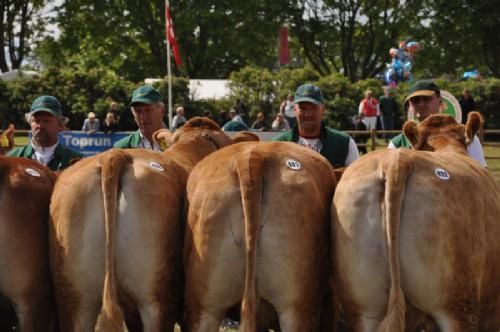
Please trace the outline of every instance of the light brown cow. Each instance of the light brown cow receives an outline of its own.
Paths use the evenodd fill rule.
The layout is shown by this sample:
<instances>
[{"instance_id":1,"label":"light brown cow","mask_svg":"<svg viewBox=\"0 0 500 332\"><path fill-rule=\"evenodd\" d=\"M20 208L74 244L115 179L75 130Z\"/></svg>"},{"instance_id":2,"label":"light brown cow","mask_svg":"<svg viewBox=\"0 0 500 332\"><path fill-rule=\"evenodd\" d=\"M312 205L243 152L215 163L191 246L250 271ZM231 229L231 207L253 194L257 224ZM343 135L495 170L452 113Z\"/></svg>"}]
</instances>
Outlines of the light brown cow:
<instances>
[{"instance_id":1,"label":"light brown cow","mask_svg":"<svg viewBox=\"0 0 500 332\"><path fill-rule=\"evenodd\" d=\"M64 172L57 181L52 199L51 210L52 229L51 235L52 263L60 315L61 330L66 331L93 331L102 304L101 327L103 331L115 331L121 329L124 315L131 322L129 314L138 311L144 331L173 331L182 297L181 266L183 228L181 220L187 177L192 167L208 154L230 143L230 139L222 133L217 125L208 119L193 118L171 136L172 146L163 153L140 149L112 150L84 160ZM142 328L128 324L129 330Z\"/></svg>"},{"instance_id":2,"label":"light brown cow","mask_svg":"<svg viewBox=\"0 0 500 332\"><path fill-rule=\"evenodd\" d=\"M0 156L0 297L1 307L13 305L17 315L20 331L48 331L52 320L55 316L55 309L50 278L48 247L48 220L50 196L55 182L55 173L32 159L6 157ZM2 320L7 319L5 312L1 313Z\"/></svg>"},{"instance_id":3,"label":"light brown cow","mask_svg":"<svg viewBox=\"0 0 500 332\"><path fill-rule=\"evenodd\" d=\"M405 308L431 316L443 332L496 331L500 328L500 226L500 191L490 173L467 155L465 145L480 126L480 116L475 113L470 115L466 127L458 124L449 116L439 115L431 116L419 125L408 123L404 128L405 135L411 140L414 147L435 152L394 149L371 153L351 165L340 179L334 199L339 218L333 218L336 262L335 277L342 303L353 331L368 331L399 332L405 330ZM414 332L414 321L409 315L406 330Z\"/></svg>"},{"instance_id":4,"label":"light brown cow","mask_svg":"<svg viewBox=\"0 0 500 332\"><path fill-rule=\"evenodd\" d=\"M190 175L187 188L189 208L184 251L184 263L186 275L185 324L187 331L218 331L219 325L227 310L241 301L241 331L256 331L259 301L272 306L277 313L281 330L285 332L296 331L318 331L322 301L328 287L329 269L329 210L336 183L333 170L327 160L317 153L294 143L284 142L266 142L262 143L242 143L227 147L207 157L196 166Z\"/></svg>"}]
</instances>

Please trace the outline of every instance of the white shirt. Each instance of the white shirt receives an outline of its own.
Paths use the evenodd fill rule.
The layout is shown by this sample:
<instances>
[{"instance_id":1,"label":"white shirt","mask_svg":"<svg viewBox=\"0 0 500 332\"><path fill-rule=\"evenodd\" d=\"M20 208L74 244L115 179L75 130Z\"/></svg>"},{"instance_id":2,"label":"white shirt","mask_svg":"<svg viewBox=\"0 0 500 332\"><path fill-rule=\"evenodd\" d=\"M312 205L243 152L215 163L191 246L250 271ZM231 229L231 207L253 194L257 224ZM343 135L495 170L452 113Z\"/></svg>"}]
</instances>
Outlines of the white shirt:
<instances>
[{"instance_id":1,"label":"white shirt","mask_svg":"<svg viewBox=\"0 0 500 332\"><path fill-rule=\"evenodd\" d=\"M467 146L467 151L470 157L480 163L483 167L487 167L487 164L484 155L483 149L478 137L476 134L473 138L472 142ZM388 145L388 148L395 148L395 147L391 140Z\"/></svg>"},{"instance_id":2,"label":"white shirt","mask_svg":"<svg viewBox=\"0 0 500 332\"><path fill-rule=\"evenodd\" d=\"M35 160L41 164L47 166L53 158L54 154L56 148L59 143L59 141L57 141L54 145L46 147L41 147L36 145L32 139L31 144L32 145L34 152L32 158L34 160Z\"/></svg>"},{"instance_id":3,"label":"white shirt","mask_svg":"<svg viewBox=\"0 0 500 332\"><path fill-rule=\"evenodd\" d=\"M154 142L153 145L149 141L141 132L140 134L141 140L140 145L142 148L157 151L162 151L160 146L158 143Z\"/></svg>"},{"instance_id":4,"label":"white shirt","mask_svg":"<svg viewBox=\"0 0 500 332\"><path fill-rule=\"evenodd\" d=\"M319 153L323 146L319 138L310 139L299 136L298 142L297 143L302 146L309 148ZM348 154L344 163L346 167L353 163L355 160L359 159L359 151L355 142L351 137L349 141Z\"/></svg>"}]
</instances>

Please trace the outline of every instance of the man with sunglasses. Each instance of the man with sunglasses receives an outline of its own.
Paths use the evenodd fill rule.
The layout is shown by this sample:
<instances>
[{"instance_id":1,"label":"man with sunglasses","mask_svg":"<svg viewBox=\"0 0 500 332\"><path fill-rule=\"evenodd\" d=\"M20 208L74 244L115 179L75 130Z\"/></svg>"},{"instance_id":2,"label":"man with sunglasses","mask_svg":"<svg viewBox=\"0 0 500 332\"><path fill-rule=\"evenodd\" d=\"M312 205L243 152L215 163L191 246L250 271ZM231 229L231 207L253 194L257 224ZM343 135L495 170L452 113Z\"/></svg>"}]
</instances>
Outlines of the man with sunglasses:
<instances>
[{"instance_id":1,"label":"man with sunglasses","mask_svg":"<svg viewBox=\"0 0 500 332\"><path fill-rule=\"evenodd\" d=\"M421 80L416 82L410 87L408 95L405 100L405 103L408 103L409 110L415 114L416 119L420 122L424 120L432 114L436 114L440 112L442 104L440 90L436 84L431 80ZM474 136L473 141L467 146L467 150L471 158L472 158L479 162L482 166L487 167L482 146L477 136ZM401 147L408 148L413 148L408 140L402 133L392 139L387 148L397 148Z\"/></svg>"}]
</instances>

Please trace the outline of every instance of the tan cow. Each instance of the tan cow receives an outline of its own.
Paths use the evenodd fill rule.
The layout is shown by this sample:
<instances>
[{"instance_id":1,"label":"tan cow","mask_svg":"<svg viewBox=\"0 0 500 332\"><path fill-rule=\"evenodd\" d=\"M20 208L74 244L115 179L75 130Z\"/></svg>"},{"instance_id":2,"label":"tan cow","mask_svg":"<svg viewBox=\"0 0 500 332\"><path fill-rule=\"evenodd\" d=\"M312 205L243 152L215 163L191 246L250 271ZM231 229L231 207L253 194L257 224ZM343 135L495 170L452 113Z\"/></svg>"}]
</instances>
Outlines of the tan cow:
<instances>
[{"instance_id":1,"label":"tan cow","mask_svg":"<svg viewBox=\"0 0 500 332\"><path fill-rule=\"evenodd\" d=\"M392 149L371 153L351 165L345 172L337 187L334 199L339 218L333 218L336 262L335 277L343 306L353 331L378 331L389 332L414 331L415 322L409 314L405 325L405 309L432 317L443 332L497 331L500 327L500 191L488 170L468 156L465 147L480 126L479 113L470 114L466 127L458 124L449 116L433 115L418 125L408 122L403 131L415 148L434 152L403 149Z\"/></svg>"},{"instance_id":2,"label":"tan cow","mask_svg":"<svg viewBox=\"0 0 500 332\"><path fill-rule=\"evenodd\" d=\"M48 220L50 196L55 182L55 174L49 169L33 160L22 158L5 157L1 156L0 161L0 300L0 308L6 306L13 306L17 315L20 331L48 331L52 320L55 316L55 310L50 277L48 246ZM2 311L1 317L4 321L9 316ZM10 326L1 326L6 331L11 330Z\"/></svg>"},{"instance_id":3,"label":"tan cow","mask_svg":"<svg viewBox=\"0 0 500 332\"><path fill-rule=\"evenodd\" d=\"M60 312L60 322L62 331L93 331L102 304L101 331L120 331L124 315L132 323L131 314L138 310L144 331L173 331L182 297L181 266L183 228L181 220L187 177L192 167L208 154L230 143L230 139L220 131L218 125L208 119L196 118L189 121L171 136L172 146L163 153L140 149L112 150L81 161L62 173L55 186L51 207L51 233L52 267L55 278L56 294ZM129 330L142 329L129 324Z\"/></svg>"},{"instance_id":4,"label":"tan cow","mask_svg":"<svg viewBox=\"0 0 500 332\"><path fill-rule=\"evenodd\" d=\"M329 210L336 182L330 163L317 153L292 142L266 142L262 143L242 143L227 147L207 157L196 166L190 175L187 188L189 208L184 251L184 263L186 276L185 325L187 331L216 331L227 310L241 301L241 331L256 331L259 300L266 306L271 305L277 313L281 330L285 332L296 331L316 331L319 325L321 304L328 286L329 269Z\"/></svg>"}]
</instances>

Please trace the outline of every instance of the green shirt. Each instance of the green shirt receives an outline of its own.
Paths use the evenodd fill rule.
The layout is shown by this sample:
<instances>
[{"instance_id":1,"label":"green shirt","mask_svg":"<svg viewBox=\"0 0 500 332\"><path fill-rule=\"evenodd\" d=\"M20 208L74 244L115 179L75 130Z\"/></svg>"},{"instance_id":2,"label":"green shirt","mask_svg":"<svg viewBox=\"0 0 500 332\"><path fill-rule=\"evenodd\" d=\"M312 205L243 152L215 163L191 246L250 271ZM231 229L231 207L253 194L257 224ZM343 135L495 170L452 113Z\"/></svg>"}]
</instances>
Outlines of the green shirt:
<instances>
[{"instance_id":1,"label":"green shirt","mask_svg":"<svg viewBox=\"0 0 500 332\"><path fill-rule=\"evenodd\" d=\"M141 137L140 132L139 130L134 133L129 135L118 141L114 144L114 148L122 149L135 148L141 148Z\"/></svg>"},{"instance_id":2,"label":"green shirt","mask_svg":"<svg viewBox=\"0 0 500 332\"><path fill-rule=\"evenodd\" d=\"M349 147L350 137L346 134L334 129L328 128L323 125L321 125L320 139L322 146L320 153L325 158L335 167L346 167L345 162L349 152ZM283 141L298 142L299 137L298 128L297 126L291 130L284 132L276 137L273 138L274 141Z\"/></svg>"},{"instance_id":3,"label":"green shirt","mask_svg":"<svg viewBox=\"0 0 500 332\"><path fill-rule=\"evenodd\" d=\"M399 147L408 148L412 148L412 146L410 142L403 133L401 133L393 138L391 141L395 148L401 148Z\"/></svg>"},{"instance_id":4,"label":"green shirt","mask_svg":"<svg viewBox=\"0 0 500 332\"><path fill-rule=\"evenodd\" d=\"M78 152L72 150L66 147L59 143L54 151L54 155L52 159L47 166L52 170L55 171L64 169L70 166L72 161L76 159L84 158L84 156ZM33 159L34 150L31 144L25 145L27 146L17 148L9 152L7 156L18 157Z\"/></svg>"}]
</instances>

